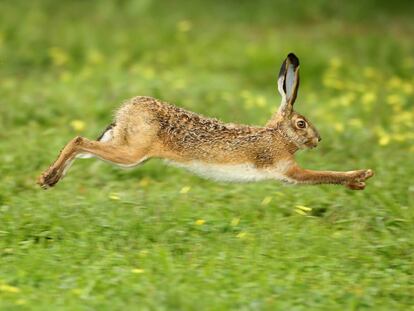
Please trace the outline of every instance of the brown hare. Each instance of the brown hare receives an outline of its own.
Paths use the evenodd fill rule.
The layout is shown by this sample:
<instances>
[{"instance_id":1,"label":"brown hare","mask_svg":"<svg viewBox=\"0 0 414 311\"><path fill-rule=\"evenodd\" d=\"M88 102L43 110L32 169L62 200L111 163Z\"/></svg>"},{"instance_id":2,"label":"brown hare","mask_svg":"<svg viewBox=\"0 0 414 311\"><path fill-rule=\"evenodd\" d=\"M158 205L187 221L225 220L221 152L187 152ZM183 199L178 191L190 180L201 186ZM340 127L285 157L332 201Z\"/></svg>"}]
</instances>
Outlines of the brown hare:
<instances>
[{"instance_id":1,"label":"brown hare","mask_svg":"<svg viewBox=\"0 0 414 311\"><path fill-rule=\"evenodd\" d=\"M123 104L116 114L115 121L107 127L100 137L95 141L82 137L75 137L63 149L57 159L38 179L39 186L46 188L54 186L63 176L75 158L93 156L124 167L135 166L151 158L162 158L175 165L189 170L204 177L230 182L249 182L273 179L295 184L340 184L354 190L362 190L365 186L365 181L373 175L372 170L368 169L342 172L332 171L316 171L300 168L294 158L295 151L316 147L321 138L314 126L303 116L293 110L293 105L297 96L299 85L299 59L291 52L282 64L278 79L278 90L282 97L280 108L265 126L253 126L223 123L215 119L207 118L149 97L135 97Z\"/></svg>"}]
</instances>

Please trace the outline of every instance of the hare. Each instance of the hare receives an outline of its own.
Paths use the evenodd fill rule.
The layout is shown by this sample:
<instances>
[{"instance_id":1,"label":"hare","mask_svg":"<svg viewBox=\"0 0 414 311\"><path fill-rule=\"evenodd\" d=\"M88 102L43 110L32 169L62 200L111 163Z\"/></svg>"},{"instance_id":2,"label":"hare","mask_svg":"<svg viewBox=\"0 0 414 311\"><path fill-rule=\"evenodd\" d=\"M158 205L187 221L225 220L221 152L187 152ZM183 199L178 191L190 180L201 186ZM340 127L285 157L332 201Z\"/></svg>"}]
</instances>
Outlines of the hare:
<instances>
[{"instance_id":1,"label":"hare","mask_svg":"<svg viewBox=\"0 0 414 311\"><path fill-rule=\"evenodd\" d=\"M365 181L373 175L373 171L369 169L342 172L332 171L317 171L300 168L293 158L296 151L316 147L321 138L315 127L303 116L293 110L299 87L299 59L291 52L282 64L278 79L278 90L282 98L281 104L278 110L265 126L254 126L223 123L215 119L207 118L149 97L136 97L129 100L117 111L114 123L110 124L96 141L81 137L75 137L63 149L57 159L38 179L40 186L46 189L55 185L63 176L75 158L92 156L125 167L136 166L151 158L161 158L174 165L185 168L203 177L229 182L250 182L273 179L288 183L299 184L334 184L343 185L354 190L361 190L365 188Z\"/></svg>"}]
</instances>

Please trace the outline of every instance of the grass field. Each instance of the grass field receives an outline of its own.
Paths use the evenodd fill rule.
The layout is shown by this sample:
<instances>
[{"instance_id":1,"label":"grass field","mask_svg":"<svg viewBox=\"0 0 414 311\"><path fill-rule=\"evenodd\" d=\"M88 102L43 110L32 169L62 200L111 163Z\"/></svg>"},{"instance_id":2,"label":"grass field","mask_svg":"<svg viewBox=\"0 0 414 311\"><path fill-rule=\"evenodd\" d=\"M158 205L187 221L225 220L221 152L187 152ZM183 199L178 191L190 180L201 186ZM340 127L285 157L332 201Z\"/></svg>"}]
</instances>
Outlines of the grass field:
<instances>
[{"instance_id":1,"label":"grass field","mask_svg":"<svg viewBox=\"0 0 414 311\"><path fill-rule=\"evenodd\" d=\"M412 2L360 1L314 1L310 2L222 1L167 2L161 1L18 1L0 2L0 310L414 310L414 21L414 6ZM263 125L281 102L276 90L276 77L281 61L291 50L301 58L301 86L296 108L316 125L323 138L319 149L298 153L298 161L306 168L345 170L371 167L376 173L364 191L352 191L336 186L287 186L272 182L252 184L222 184L204 180L154 159L134 170L123 170L93 159L77 161L63 181L46 192L35 184L36 178L55 158L64 144L76 135L94 138L111 122L113 112L122 101L136 95L150 95L206 115L234 122Z\"/></svg>"}]
</instances>

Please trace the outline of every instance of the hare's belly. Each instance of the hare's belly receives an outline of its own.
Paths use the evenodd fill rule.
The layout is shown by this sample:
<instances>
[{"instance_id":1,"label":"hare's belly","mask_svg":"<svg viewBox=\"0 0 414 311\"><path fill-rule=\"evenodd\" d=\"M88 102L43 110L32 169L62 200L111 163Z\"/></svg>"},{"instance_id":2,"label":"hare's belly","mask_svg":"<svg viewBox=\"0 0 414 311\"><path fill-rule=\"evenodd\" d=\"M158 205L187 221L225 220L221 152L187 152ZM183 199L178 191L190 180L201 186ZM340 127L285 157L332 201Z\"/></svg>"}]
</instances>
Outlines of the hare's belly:
<instances>
[{"instance_id":1,"label":"hare's belly","mask_svg":"<svg viewBox=\"0 0 414 311\"><path fill-rule=\"evenodd\" d=\"M235 164L215 164L196 161L186 162L185 163L168 161L168 163L185 169L193 173L202 177L219 181L230 182L251 182L272 179L284 179L281 169L277 168L267 169L258 169L253 163Z\"/></svg>"}]
</instances>

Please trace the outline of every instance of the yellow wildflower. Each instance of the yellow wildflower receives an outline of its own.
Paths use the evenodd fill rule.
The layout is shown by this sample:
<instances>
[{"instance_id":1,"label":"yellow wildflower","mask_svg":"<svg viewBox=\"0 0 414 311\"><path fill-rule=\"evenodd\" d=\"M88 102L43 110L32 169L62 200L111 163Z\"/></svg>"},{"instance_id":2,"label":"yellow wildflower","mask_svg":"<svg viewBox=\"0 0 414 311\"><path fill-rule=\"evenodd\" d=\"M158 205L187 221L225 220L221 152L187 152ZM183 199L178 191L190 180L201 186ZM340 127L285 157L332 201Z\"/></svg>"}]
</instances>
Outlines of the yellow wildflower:
<instances>
[{"instance_id":1,"label":"yellow wildflower","mask_svg":"<svg viewBox=\"0 0 414 311\"><path fill-rule=\"evenodd\" d=\"M388 95L386 99L388 104L391 106L394 112L400 112L402 109L403 100L401 96L397 94L390 94L392 95Z\"/></svg>"},{"instance_id":2,"label":"yellow wildflower","mask_svg":"<svg viewBox=\"0 0 414 311\"><path fill-rule=\"evenodd\" d=\"M387 103L391 105L397 105L401 104L401 97L397 94L391 94L387 96Z\"/></svg>"},{"instance_id":3,"label":"yellow wildflower","mask_svg":"<svg viewBox=\"0 0 414 311\"><path fill-rule=\"evenodd\" d=\"M21 292L20 291L20 289L16 287L10 285L4 284L0 284L0 292L15 293Z\"/></svg>"},{"instance_id":4,"label":"yellow wildflower","mask_svg":"<svg viewBox=\"0 0 414 311\"><path fill-rule=\"evenodd\" d=\"M414 114L408 111L403 111L393 117L393 119L396 123L397 124L403 124L407 126L411 126L414 122Z\"/></svg>"},{"instance_id":5,"label":"yellow wildflower","mask_svg":"<svg viewBox=\"0 0 414 311\"><path fill-rule=\"evenodd\" d=\"M335 79L332 83L332 88L339 90L343 90L345 87L345 86L344 82L338 79Z\"/></svg>"},{"instance_id":6,"label":"yellow wildflower","mask_svg":"<svg viewBox=\"0 0 414 311\"><path fill-rule=\"evenodd\" d=\"M238 217L234 218L233 218L230 223L230 225L234 227L238 225L240 221L240 218L236 218Z\"/></svg>"},{"instance_id":7,"label":"yellow wildflower","mask_svg":"<svg viewBox=\"0 0 414 311\"><path fill-rule=\"evenodd\" d=\"M78 288L75 288L71 290L72 293L79 296L80 295L82 294L82 289Z\"/></svg>"},{"instance_id":8,"label":"yellow wildflower","mask_svg":"<svg viewBox=\"0 0 414 311\"><path fill-rule=\"evenodd\" d=\"M377 98L376 94L372 92L369 92L365 93L362 97L362 103L366 105L368 105L374 102Z\"/></svg>"},{"instance_id":9,"label":"yellow wildflower","mask_svg":"<svg viewBox=\"0 0 414 311\"><path fill-rule=\"evenodd\" d=\"M265 206L269 204L272 200L272 197L268 196L267 196L262 200L261 205Z\"/></svg>"},{"instance_id":10,"label":"yellow wildflower","mask_svg":"<svg viewBox=\"0 0 414 311\"><path fill-rule=\"evenodd\" d=\"M394 76L395 77L391 77L388 82L388 86L391 88L398 88L402 85L402 81L401 78Z\"/></svg>"},{"instance_id":11,"label":"yellow wildflower","mask_svg":"<svg viewBox=\"0 0 414 311\"><path fill-rule=\"evenodd\" d=\"M305 212L309 212L312 211L312 208L304 206L305 205L296 205L296 208L301 210Z\"/></svg>"},{"instance_id":12,"label":"yellow wildflower","mask_svg":"<svg viewBox=\"0 0 414 311\"><path fill-rule=\"evenodd\" d=\"M406 135L402 134L395 134L391 136L393 137L392 138L397 141L400 142L404 142L406 139Z\"/></svg>"},{"instance_id":13,"label":"yellow wildflower","mask_svg":"<svg viewBox=\"0 0 414 311\"><path fill-rule=\"evenodd\" d=\"M236 237L242 239L246 238L247 234L246 232L241 232L237 234Z\"/></svg>"},{"instance_id":14,"label":"yellow wildflower","mask_svg":"<svg viewBox=\"0 0 414 311\"><path fill-rule=\"evenodd\" d=\"M53 47L48 50L48 51L50 58L51 58L54 65L59 66L65 65L69 60L69 57L67 53L62 49L58 47Z\"/></svg>"},{"instance_id":15,"label":"yellow wildflower","mask_svg":"<svg viewBox=\"0 0 414 311\"><path fill-rule=\"evenodd\" d=\"M390 141L390 136L386 134L384 134L380 136L379 141L378 140L379 145L384 146L388 145Z\"/></svg>"},{"instance_id":16,"label":"yellow wildflower","mask_svg":"<svg viewBox=\"0 0 414 311\"><path fill-rule=\"evenodd\" d=\"M355 93L349 92L350 93L346 93L342 98L342 105L344 106L348 106L354 101L356 97Z\"/></svg>"},{"instance_id":17,"label":"yellow wildflower","mask_svg":"<svg viewBox=\"0 0 414 311\"><path fill-rule=\"evenodd\" d=\"M262 96L258 96L256 100L256 103L258 107L265 107L266 105L266 98Z\"/></svg>"},{"instance_id":18,"label":"yellow wildflower","mask_svg":"<svg viewBox=\"0 0 414 311\"><path fill-rule=\"evenodd\" d=\"M142 187L147 187L150 183L151 180L147 177L142 178L139 182L139 186Z\"/></svg>"},{"instance_id":19,"label":"yellow wildflower","mask_svg":"<svg viewBox=\"0 0 414 311\"><path fill-rule=\"evenodd\" d=\"M203 219L199 219L195 221L196 226L197 225L201 225L200 226L204 224L205 224L206 221Z\"/></svg>"},{"instance_id":20,"label":"yellow wildflower","mask_svg":"<svg viewBox=\"0 0 414 311\"><path fill-rule=\"evenodd\" d=\"M190 186L186 186L182 188L181 187L180 194L184 194L188 193L191 189L191 188Z\"/></svg>"},{"instance_id":21,"label":"yellow wildflower","mask_svg":"<svg viewBox=\"0 0 414 311\"><path fill-rule=\"evenodd\" d=\"M344 131L344 125L340 123L336 123L334 126L334 129L338 132L340 133Z\"/></svg>"},{"instance_id":22,"label":"yellow wildflower","mask_svg":"<svg viewBox=\"0 0 414 311\"><path fill-rule=\"evenodd\" d=\"M402 111L402 105L399 104L397 105L392 106L392 110L397 113L401 113Z\"/></svg>"},{"instance_id":23,"label":"yellow wildflower","mask_svg":"<svg viewBox=\"0 0 414 311\"><path fill-rule=\"evenodd\" d=\"M86 126L85 122L81 120L72 120L70 124L73 129L74 130L78 132L80 132L84 130Z\"/></svg>"},{"instance_id":24,"label":"yellow wildflower","mask_svg":"<svg viewBox=\"0 0 414 311\"><path fill-rule=\"evenodd\" d=\"M120 200L120 198L118 194L116 193L111 193L109 196L110 199L113 200Z\"/></svg>"},{"instance_id":25,"label":"yellow wildflower","mask_svg":"<svg viewBox=\"0 0 414 311\"><path fill-rule=\"evenodd\" d=\"M135 268L131 270L132 273L137 274L141 274L145 272L145 270L143 269Z\"/></svg>"},{"instance_id":26,"label":"yellow wildflower","mask_svg":"<svg viewBox=\"0 0 414 311\"><path fill-rule=\"evenodd\" d=\"M402 89L405 94L410 95L413 93L414 89L414 85L412 83L406 82L402 85Z\"/></svg>"}]
</instances>

